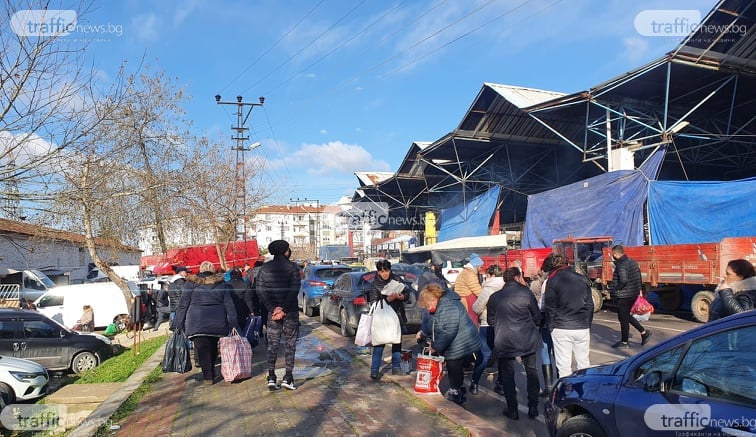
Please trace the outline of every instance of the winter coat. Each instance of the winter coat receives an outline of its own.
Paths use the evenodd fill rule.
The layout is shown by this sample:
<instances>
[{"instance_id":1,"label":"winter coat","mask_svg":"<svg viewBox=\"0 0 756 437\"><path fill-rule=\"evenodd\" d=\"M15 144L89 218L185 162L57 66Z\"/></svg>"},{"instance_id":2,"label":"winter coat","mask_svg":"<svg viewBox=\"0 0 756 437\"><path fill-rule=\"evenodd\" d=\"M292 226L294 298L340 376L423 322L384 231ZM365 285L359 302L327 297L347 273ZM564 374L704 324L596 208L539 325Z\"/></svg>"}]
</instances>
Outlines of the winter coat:
<instances>
[{"instance_id":1,"label":"winter coat","mask_svg":"<svg viewBox=\"0 0 756 437\"><path fill-rule=\"evenodd\" d=\"M541 344L540 326L542 316L535 297L530 289L514 281L510 281L504 285L502 290L492 295L488 302L487 311L489 324L494 327L494 354L500 358L510 358L526 356L540 350Z\"/></svg>"},{"instance_id":2,"label":"winter coat","mask_svg":"<svg viewBox=\"0 0 756 437\"><path fill-rule=\"evenodd\" d=\"M90 309L84 311L79 321L81 332L94 332L94 319L93 308L88 308Z\"/></svg>"},{"instance_id":3,"label":"winter coat","mask_svg":"<svg viewBox=\"0 0 756 437\"><path fill-rule=\"evenodd\" d=\"M438 302L435 312L428 316L429 320L423 333L426 338L431 341L432 348L449 360L461 359L481 350L482 346L477 328L468 315L457 294L453 292L449 292L442 295Z\"/></svg>"},{"instance_id":4,"label":"winter coat","mask_svg":"<svg viewBox=\"0 0 756 437\"><path fill-rule=\"evenodd\" d=\"M642 285L642 281L640 269L636 261L624 254L622 257L615 261L615 265L612 282L610 285L610 293L613 298L618 299L635 298L639 295Z\"/></svg>"},{"instance_id":5,"label":"winter coat","mask_svg":"<svg viewBox=\"0 0 756 437\"><path fill-rule=\"evenodd\" d=\"M566 266L550 272L544 293L544 310L546 318L546 325L549 330L557 329L574 330L590 328L592 322L594 305L592 298L590 283L584 276L571 270Z\"/></svg>"},{"instance_id":6,"label":"winter coat","mask_svg":"<svg viewBox=\"0 0 756 437\"><path fill-rule=\"evenodd\" d=\"M708 321L712 321L735 314L756 308L756 277L751 277L743 280L734 282L726 285L726 288L717 291L715 298L710 306L709 317Z\"/></svg>"},{"instance_id":7,"label":"winter coat","mask_svg":"<svg viewBox=\"0 0 756 437\"><path fill-rule=\"evenodd\" d=\"M175 312L177 308L180 301L183 287L186 282L186 279L180 275L175 275L177 276L171 283L168 288L169 308L171 312Z\"/></svg>"},{"instance_id":8,"label":"winter coat","mask_svg":"<svg viewBox=\"0 0 756 437\"><path fill-rule=\"evenodd\" d=\"M400 283L404 284L401 278L392 272L387 280L383 280L375 271L375 277L370 288L368 297L370 303L375 302L381 299L386 300L387 296L381 294L381 292L386 285L392 280L394 280ZM409 298L406 285L402 293L405 297L404 301L396 299L391 302L386 301L396 313L399 319L401 325L407 325L407 320L404 306L404 302Z\"/></svg>"},{"instance_id":9,"label":"winter coat","mask_svg":"<svg viewBox=\"0 0 756 437\"><path fill-rule=\"evenodd\" d=\"M231 294L231 289L223 280L223 275L203 272L198 275L189 275L182 291L182 296L177 309L173 325L175 329L183 330L188 337L201 336L223 337L229 334L232 327L241 332Z\"/></svg>"},{"instance_id":10,"label":"winter coat","mask_svg":"<svg viewBox=\"0 0 756 437\"><path fill-rule=\"evenodd\" d=\"M273 260L262 265L256 275L255 286L258 297L267 310L272 312L274 308L281 307L286 314L298 313L299 309L297 300L297 296L301 285L301 277L299 267L284 256L282 255L276 255Z\"/></svg>"},{"instance_id":11,"label":"winter coat","mask_svg":"<svg viewBox=\"0 0 756 437\"><path fill-rule=\"evenodd\" d=\"M251 291L247 282L242 279L233 279L228 282L232 289L232 297L240 326L244 326L247 318L252 311L247 302L247 296Z\"/></svg>"},{"instance_id":12,"label":"winter coat","mask_svg":"<svg viewBox=\"0 0 756 437\"><path fill-rule=\"evenodd\" d=\"M480 326L489 326L487 319L487 306L491 296L503 288L505 284L503 277L493 277L486 280L484 283L480 294L474 303L472 309L478 316L480 322Z\"/></svg>"}]
</instances>

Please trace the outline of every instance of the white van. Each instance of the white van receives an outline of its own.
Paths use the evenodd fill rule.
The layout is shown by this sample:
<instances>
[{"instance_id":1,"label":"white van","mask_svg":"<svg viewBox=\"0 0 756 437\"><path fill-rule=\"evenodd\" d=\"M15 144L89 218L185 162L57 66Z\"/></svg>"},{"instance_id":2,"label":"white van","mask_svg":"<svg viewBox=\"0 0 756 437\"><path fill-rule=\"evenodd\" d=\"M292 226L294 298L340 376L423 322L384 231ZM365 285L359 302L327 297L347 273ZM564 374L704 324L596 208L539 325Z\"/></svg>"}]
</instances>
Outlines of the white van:
<instances>
[{"instance_id":1,"label":"white van","mask_svg":"<svg viewBox=\"0 0 756 437\"><path fill-rule=\"evenodd\" d=\"M115 317L124 314L129 314L129 307L119 287L113 282L101 282L97 283L81 284L55 287L44 294L35 302L38 311L69 328L73 327L81 317L84 305L90 305L94 313L95 327L105 327L112 322ZM136 283L129 281L129 286L133 295L138 296L140 292Z\"/></svg>"}]
</instances>

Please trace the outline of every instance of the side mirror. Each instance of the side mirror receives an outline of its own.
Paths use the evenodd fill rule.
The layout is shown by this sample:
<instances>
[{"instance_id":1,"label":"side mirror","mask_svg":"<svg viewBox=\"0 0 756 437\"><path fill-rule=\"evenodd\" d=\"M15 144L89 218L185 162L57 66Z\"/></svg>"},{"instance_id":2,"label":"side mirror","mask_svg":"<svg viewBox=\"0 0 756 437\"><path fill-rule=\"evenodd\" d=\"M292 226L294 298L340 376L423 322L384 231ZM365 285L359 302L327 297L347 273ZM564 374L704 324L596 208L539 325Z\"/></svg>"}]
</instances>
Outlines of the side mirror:
<instances>
[{"instance_id":1,"label":"side mirror","mask_svg":"<svg viewBox=\"0 0 756 437\"><path fill-rule=\"evenodd\" d=\"M65 338L67 335L66 331L62 330L60 330L59 333L60 338Z\"/></svg>"},{"instance_id":2,"label":"side mirror","mask_svg":"<svg viewBox=\"0 0 756 437\"><path fill-rule=\"evenodd\" d=\"M644 391L649 392L664 392L664 382L661 371L654 371L644 375L642 379Z\"/></svg>"}]
</instances>

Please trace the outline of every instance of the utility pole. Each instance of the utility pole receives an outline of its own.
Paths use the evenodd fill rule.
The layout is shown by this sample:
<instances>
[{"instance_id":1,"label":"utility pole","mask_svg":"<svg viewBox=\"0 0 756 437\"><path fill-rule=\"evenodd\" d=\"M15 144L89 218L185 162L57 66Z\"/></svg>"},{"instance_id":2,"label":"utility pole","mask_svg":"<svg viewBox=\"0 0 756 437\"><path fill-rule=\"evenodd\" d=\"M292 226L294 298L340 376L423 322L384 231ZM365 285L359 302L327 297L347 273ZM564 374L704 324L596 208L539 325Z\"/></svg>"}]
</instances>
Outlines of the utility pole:
<instances>
[{"instance_id":1,"label":"utility pole","mask_svg":"<svg viewBox=\"0 0 756 437\"><path fill-rule=\"evenodd\" d=\"M310 245L314 248L314 252L315 256L318 256L319 245L320 241L320 220L321 216L320 207L320 201L317 199L300 198L298 197L295 199L291 198L290 201L297 205L301 202L302 203L315 203L315 228L314 233L310 233L310 235L314 235L314 242L311 238ZM309 213L308 215L308 222L309 220Z\"/></svg>"},{"instance_id":2,"label":"utility pole","mask_svg":"<svg viewBox=\"0 0 756 437\"><path fill-rule=\"evenodd\" d=\"M220 95L215 95L215 100L218 105L235 105L237 108L237 125L231 127L235 134L231 138L236 141L236 146L231 149L236 151L235 175L234 198L234 211L236 215L234 225L234 229L237 240L246 240L248 236L247 231L246 186L246 163L245 152L250 151L261 145L259 141L247 147L246 143L250 138L244 134L250 129L245 126L255 106L262 106L265 99L264 97L259 97L259 103L244 102L242 96L237 96L235 102L222 100ZM245 116L244 111L245 106L249 108ZM242 226L240 231L239 224L240 218ZM244 251L246 257L246 243Z\"/></svg>"}]
</instances>

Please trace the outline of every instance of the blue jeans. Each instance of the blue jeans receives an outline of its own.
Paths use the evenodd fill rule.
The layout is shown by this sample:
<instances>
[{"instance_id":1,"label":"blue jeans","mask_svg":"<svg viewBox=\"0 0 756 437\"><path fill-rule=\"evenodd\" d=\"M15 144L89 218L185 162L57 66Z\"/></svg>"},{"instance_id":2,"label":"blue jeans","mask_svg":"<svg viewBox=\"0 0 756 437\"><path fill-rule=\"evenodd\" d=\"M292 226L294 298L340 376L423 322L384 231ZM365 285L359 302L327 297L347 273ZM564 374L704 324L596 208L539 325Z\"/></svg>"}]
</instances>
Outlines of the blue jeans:
<instances>
[{"instance_id":1,"label":"blue jeans","mask_svg":"<svg viewBox=\"0 0 756 437\"><path fill-rule=\"evenodd\" d=\"M386 345L377 345L373 347L371 361L371 373L378 373L382 362L382 358L385 346ZM392 344L392 352L391 361L392 369L399 369L401 364L401 344Z\"/></svg>"},{"instance_id":2,"label":"blue jeans","mask_svg":"<svg viewBox=\"0 0 756 437\"><path fill-rule=\"evenodd\" d=\"M551 365L551 356L553 353L553 343L550 332L546 327L541 327L542 346L541 351L542 365Z\"/></svg>"},{"instance_id":3,"label":"blue jeans","mask_svg":"<svg viewBox=\"0 0 756 437\"><path fill-rule=\"evenodd\" d=\"M480 326L479 331L479 335L481 342L482 346L481 351L482 356L482 360L474 369L472 375L472 383L478 384L482 375L482 374L487 366L488 361L492 354L492 351L488 344L488 332L491 327L487 326Z\"/></svg>"}]
</instances>

